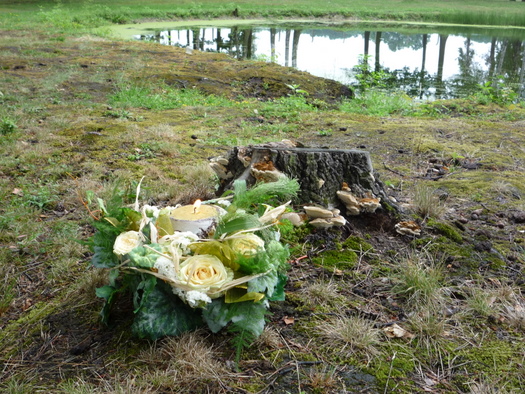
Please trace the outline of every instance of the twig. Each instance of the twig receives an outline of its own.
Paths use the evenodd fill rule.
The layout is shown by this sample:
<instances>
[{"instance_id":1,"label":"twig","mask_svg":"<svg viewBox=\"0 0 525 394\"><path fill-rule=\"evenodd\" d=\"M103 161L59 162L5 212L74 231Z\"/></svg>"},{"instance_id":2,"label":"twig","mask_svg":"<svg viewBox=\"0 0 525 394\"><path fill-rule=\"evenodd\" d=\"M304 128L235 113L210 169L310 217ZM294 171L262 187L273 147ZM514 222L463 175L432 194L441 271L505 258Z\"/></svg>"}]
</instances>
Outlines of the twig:
<instances>
[{"instance_id":1,"label":"twig","mask_svg":"<svg viewBox=\"0 0 525 394\"><path fill-rule=\"evenodd\" d=\"M389 168L383 161L383 165L385 169L394 173L398 175L406 178L407 176L404 174L396 170Z\"/></svg>"},{"instance_id":2,"label":"twig","mask_svg":"<svg viewBox=\"0 0 525 394\"><path fill-rule=\"evenodd\" d=\"M384 394L386 394L388 390L388 386L389 380L390 379L393 367L393 363L396 356L397 352L394 352L392 357L391 360L388 376L385 385Z\"/></svg>"},{"instance_id":3,"label":"twig","mask_svg":"<svg viewBox=\"0 0 525 394\"><path fill-rule=\"evenodd\" d=\"M98 213L102 211L100 210L96 210L92 211L89 207L87 202L83 199L77 187L75 191L79 199L82 204L86 209L88 213L94 220L99 221L100 217L95 216L95 213ZM78 187L78 179L71 174L69 173L67 174L74 180Z\"/></svg>"},{"instance_id":4,"label":"twig","mask_svg":"<svg viewBox=\"0 0 525 394\"><path fill-rule=\"evenodd\" d=\"M305 255L301 256L292 261L292 263L298 264L297 263L300 261L304 259L308 258L308 255Z\"/></svg>"}]
</instances>

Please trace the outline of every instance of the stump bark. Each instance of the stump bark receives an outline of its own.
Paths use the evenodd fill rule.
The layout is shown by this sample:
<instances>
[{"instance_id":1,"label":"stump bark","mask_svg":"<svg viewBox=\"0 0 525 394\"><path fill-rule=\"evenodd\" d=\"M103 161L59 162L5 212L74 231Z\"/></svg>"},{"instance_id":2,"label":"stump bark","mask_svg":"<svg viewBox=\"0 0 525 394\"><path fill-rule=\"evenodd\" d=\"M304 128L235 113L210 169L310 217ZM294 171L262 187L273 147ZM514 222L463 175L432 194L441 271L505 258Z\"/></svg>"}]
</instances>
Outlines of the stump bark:
<instances>
[{"instance_id":1,"label":"stump bark","mask_svg":"<svg viewBox=\"0 0 525 394\"><path fill-rule=\"evenodd\" d=\"M297 203L316 203L326 207L335 207L341 204L337 198L337 191L341 190L345 184L359 197L381 197L381 201L396 208L389 200L382 184L374 173L369 152L358 150L310 148L302 148L289 145L285 143L274 143L270 144L234 148L229 153L222 183L222 190L230 188L235 180L242 179L247 181L248 187L260 180L272 180L264 178L275 176L282 173L298 181L300 185L300 192Z\"/></svg>"}]
</instances>

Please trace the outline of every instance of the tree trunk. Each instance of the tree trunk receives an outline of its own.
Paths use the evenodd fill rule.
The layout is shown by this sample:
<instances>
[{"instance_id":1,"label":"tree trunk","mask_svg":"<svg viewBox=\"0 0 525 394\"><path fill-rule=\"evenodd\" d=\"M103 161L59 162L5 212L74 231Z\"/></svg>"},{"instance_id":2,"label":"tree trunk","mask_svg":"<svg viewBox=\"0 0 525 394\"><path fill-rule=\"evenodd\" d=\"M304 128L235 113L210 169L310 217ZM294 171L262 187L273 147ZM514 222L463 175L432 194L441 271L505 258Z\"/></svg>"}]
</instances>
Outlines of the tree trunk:
<instances>
[{"instance_id":1,"label":"tree trunk","mask_svg":"<svg viewBox=\"0 0 525 394\"><path fill-rule=\"evenodd\" d=\"M220 192L230 188L236 179L247 180L248 187L252 185L259 179L263 179L268 175L274 176L283 173L289 177L298 181L300 185L300 192L296 203L316 203L326 207L336 207L340 205L336 194L346 184L356 196L364 198L381 197L382 203L386 203L397 209L390 201L385 193L383 185L375 178L369 152L356 150L298 148L282 142L248 147L237 147L230 151L227 161L223 161L225 168L222 187Z\"/></svg>"}]
</instances>

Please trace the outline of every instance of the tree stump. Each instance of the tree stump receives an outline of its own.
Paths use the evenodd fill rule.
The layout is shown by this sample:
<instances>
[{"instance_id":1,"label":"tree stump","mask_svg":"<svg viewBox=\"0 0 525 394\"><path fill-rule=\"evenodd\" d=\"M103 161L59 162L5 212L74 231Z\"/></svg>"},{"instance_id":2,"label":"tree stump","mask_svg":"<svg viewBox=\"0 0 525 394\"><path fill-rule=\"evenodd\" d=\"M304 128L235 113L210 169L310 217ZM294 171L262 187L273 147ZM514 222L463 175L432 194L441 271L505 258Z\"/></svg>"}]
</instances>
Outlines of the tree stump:
<instances>
[{"instance_id":1,"label":"tree stump","mask_svg":"<svg viewBox=\"0 0 525 394\"><path fill-rule=\"evenodd\" d=\"M226 158L217 158L212 160L212 166L222 180L221 192L230 188L235 180L239 179L246 180L249 187L259 181L268 181L275 180L281 174L297 180L300 185L300 192L297 203L313 203L332 208L341 205L336 193L344 188L350 188L352 193L360 198L380 198L382 205L387 204L397 209L387 196L383 185L374 174L369 152L358 150L311 148L296 147L291 142L280 142L244 147L236 147L231 150Z\"/></svg>"}]
</instances>

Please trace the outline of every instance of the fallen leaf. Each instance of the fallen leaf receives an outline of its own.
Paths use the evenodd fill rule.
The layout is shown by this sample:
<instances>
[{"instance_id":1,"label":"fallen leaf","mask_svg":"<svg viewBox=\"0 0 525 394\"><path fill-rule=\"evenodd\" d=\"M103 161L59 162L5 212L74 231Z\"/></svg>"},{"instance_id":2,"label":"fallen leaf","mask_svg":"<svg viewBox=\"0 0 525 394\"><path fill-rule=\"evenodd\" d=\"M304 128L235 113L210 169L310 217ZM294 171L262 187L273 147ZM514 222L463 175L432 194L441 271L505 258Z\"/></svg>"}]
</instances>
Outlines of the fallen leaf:
<instances>
[{"instance_id":1,"label":"fallen leaf","mask_svg":"<svg viewBox=\"0 0 525 394\"><path fill-rule=\"evenodd\" d=\"M24 194L22 190L18 188L14 188L11 193L18 196L23 196Z\"/></svg>"},{"instance_id":2,"label":"fallen leaf","mask_svg":"<svg viewBox=\"0 0 525 394\"><path fill-rule=\"evenodd\" d=\"M32 306L33 302L34 301L30 298L28 298L23 302L22 306L22 310L24 311L28 309Z\"/></svg>"},{"instance_id":3,"label":"fallen leaf","mask_svg":"<svg viewBox=\"0 0 525 394\"><path fill-rule=\"evenodd\" d=\"M405 338L410 339L414 337L414 334L411 333L406 330L395 323L391 325L383 328L383 330L385 334L388 338Z\"/></svg>"},{"instance_id":4,"label":"fallen leaf","mask_svg":"<svg viewBox=\"0 0 525 394\"><path fill-rule=\"evenodd\" d=\"M291 325L294 324L295 320L294 317L290 317L286 316L283 318L283 322L287 325Z\"/></svg>"}]
</instances>

